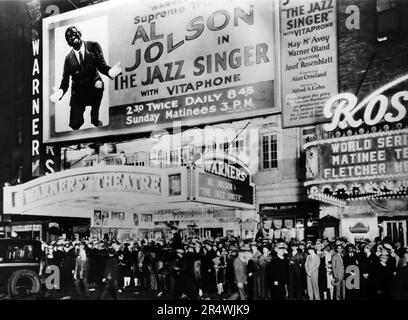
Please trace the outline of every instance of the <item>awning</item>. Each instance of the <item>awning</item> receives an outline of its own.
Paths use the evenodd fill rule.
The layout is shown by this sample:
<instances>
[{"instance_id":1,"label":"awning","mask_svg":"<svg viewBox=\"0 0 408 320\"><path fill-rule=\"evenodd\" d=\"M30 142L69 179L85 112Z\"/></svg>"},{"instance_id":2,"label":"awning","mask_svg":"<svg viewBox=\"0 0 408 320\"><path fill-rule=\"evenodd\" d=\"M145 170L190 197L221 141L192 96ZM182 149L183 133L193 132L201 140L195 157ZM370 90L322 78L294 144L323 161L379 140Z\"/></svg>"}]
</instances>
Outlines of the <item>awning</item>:
<instances>
[{"instance_id":1,"label":"awning","mask_svg":"<svg viewBox=\"0 0 408 320\"><path fill-rule=\"evenodd\" d=\"M201 168L191 167L165 168L151 168L131 166L100 166L72 169L50 174L19 185L4 187L4 213L49 216L63 216L70 217L91 218L95 208L107 208L120 209L129 208L141 210L163 209L192 208L199 206L215 206L247 210L255 210L254 199L254 186L205 172Z\"/></svg>"}]
</instances>

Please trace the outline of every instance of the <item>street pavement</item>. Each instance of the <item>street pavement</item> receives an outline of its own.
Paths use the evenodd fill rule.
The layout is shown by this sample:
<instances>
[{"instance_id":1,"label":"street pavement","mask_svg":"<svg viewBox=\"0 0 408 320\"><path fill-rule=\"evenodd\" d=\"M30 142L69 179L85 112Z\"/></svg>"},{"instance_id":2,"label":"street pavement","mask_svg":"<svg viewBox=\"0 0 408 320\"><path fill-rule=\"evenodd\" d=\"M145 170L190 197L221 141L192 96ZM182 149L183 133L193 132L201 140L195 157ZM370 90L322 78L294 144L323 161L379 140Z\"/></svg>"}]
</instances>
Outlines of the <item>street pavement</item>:
<instances>
[{"instance_id":1,"label":"street pavement","mask_svg":"<svg viewBox=\"0 0 408 320\"><path fill-rule=\"evenodd\" d=\"M82 296L78 296L74 290L68 293L67 297L63 298L59 290L44 291L39 294L35 295L29 295L22 297L12 298L2 290L0 294L0 300L99 300L100 290L99 288L90 288L90 297L87 298ZM131 289L127 290L123 290L118 295L119 300L159 300L162 298L158 297L156 292L149 291L145 291L141 292L135 289ZM108 292L104 298L104 300L113 300L112 295Z\"/></svg>"}]
</instances>

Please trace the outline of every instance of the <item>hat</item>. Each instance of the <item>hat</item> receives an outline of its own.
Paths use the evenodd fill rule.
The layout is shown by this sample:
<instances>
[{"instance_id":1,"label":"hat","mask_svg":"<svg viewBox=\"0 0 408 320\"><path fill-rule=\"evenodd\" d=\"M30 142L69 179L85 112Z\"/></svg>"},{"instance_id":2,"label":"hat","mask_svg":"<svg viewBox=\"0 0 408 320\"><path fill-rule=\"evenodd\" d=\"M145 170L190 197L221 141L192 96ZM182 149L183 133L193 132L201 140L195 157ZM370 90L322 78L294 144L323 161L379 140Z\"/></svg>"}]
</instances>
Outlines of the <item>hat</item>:
<instances>
[{"instance_id":1,"label":"hat","mask_svg":"<svg viewBox=\"0 0 408 320\"><path fill-rule=\"evenodd\" d=\"M179 253L184 254L184 249L180 248L179 248L175 250L177 251L175 252Z\"/></svg>"},{"instance_id":2,"label":"hat","mask_svg":"<svg viewBox=\"0 0 408 320\"><path fill-rule=\"evenodd\" d=\"M389 253L391 253L393 249L393 248L390 244L386 243L384 245L383 243L383 248Z\"/></svg>"},{"instance_id":3,"label":"hat","mask_svg":"<svg viewBox=\"0 0 408 320\"><path fill-rule=\"evenodd\" d=\"M205 239L207 240L204 240L203 244L212 246L213 245L213 241L209 239Z\"/></svg>"},{"instance_id":4,"label":"hat","mask_svg":"<svg viewBox=\"0 0 408 320\"><path fill-rule=\"evenodd\" d=\"M241 246L239 251L242 252L249 252L251 250L248 245L243 245L245 246Z\"/></svg>"},{"instance_id":5,"label":"hat","mask_svg":"<svg viewBox=\"0 0 408 320\"><path fill-rule=\"evenodd\" d=\"M288 248L287 244L284 242L279 242L276 247L278 249L283 249L287 250Z\"/></svg>"},{"instance_id":6,"label":"hat","mask_svg":"<svg viewBox=\"0 0 408 320\"><path fill-rule=\"evenodd\" d=\"M331 283L333 286L337 286L340 285L340 281L338 279L337 282L335 278L334 277L331 281Z\"/></svg>"}]
</instances>

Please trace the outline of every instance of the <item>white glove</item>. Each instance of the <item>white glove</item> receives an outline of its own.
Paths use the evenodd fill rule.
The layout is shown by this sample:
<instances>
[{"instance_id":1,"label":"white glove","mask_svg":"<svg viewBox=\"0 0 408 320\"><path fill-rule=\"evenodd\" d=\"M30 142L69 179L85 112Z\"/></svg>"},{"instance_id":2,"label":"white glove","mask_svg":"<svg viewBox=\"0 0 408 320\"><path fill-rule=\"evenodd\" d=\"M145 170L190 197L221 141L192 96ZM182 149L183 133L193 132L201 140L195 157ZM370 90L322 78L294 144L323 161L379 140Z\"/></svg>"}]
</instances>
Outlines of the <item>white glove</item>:
<instances>
[{"instance_id":1,"label":"white glove","mask_svg":"<svg viewBox=\"0 0 408 320\"><path fill-rule=\"evenodd\" d=\"M50 96L50 100L54 103L55 103L61 99L63 95L63 93L64 93L62 89L56 89L56 87L53 87L53 91L54 91L52 95Z\"/></svg>"},{"instance_id":2,"label":"white glove","mask_svg":"<svg viewBox=\"0 0 408 320\"><path fill-rule=\"evenodd\" d=\"M122 70L120 66L121 62L119 62L115 64L108 72L109 76L112 78L114 78L121 73L122 73Z\"/></svg>"}]
</instances>

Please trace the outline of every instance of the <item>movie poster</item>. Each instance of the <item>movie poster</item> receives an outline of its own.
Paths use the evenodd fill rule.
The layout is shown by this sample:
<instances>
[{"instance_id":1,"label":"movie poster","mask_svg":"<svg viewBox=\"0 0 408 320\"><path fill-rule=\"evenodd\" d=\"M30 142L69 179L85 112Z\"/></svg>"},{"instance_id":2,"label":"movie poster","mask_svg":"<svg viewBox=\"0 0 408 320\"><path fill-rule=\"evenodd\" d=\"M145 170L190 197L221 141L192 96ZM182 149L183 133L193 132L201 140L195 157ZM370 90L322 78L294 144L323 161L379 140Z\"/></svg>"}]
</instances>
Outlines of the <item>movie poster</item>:
<instances>
[{"instance_id":1,"label":"movie poster","mask_svg":"<svg viewBox=\"0 0 408 320\"><path fill-rule=\"evenodd\" d=\"M192 1L111 1L50 17L43 20L44 49L43 47L44 141L51 142L148 131L171 128L175 125L191 126L269 114L277 111L275 83L276 68L274 2L269 0Z\"/></svg>"},{"instance_id":2,"label":"movie poster","mask_svg":"<svg viewBox=\"0 0 408 320\"><path fill-rule=\"evenodd\" d=\"M338 93L337 54L336 17L336 0L313 1L309 0L281 0L280 20L281 28L281 62L283 127L289 127L304 126L327 122L323 114L324 105L327 100Z\"/></svg>"}]
</instances>

